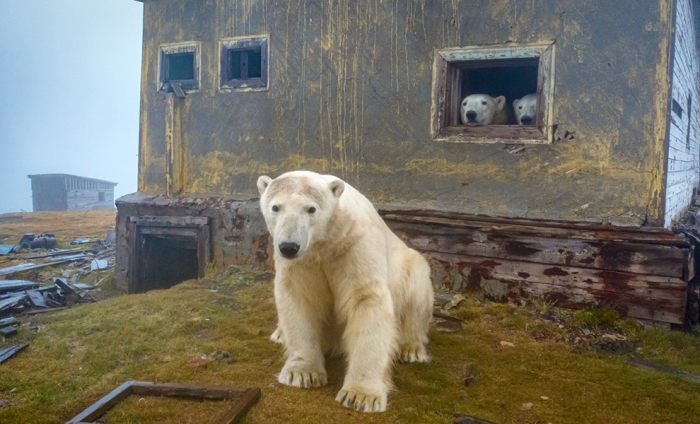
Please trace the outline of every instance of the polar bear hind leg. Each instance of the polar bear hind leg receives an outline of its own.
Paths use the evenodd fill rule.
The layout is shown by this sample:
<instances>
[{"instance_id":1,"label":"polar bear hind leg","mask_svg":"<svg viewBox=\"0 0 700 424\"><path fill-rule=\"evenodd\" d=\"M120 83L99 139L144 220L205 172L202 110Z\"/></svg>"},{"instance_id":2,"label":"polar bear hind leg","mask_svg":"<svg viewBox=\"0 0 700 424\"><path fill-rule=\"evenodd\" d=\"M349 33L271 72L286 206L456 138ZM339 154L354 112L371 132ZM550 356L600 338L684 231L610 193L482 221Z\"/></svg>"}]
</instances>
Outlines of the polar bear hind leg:
<instances>
[{"instance_id":1,"label":"polar bear hind leg","mask_svg":"<svg viewBox=\"0 0 700 424\"><path fill-rule=\"evenodd\" d=\"M428 262L418 253L411 250L411 254L406 259L405 275L402 289L398 295L403 297L397 306L401 308L397 313L399 332L398 336L399 348L396 358L401 362L412 363L417 362L421 363L430 362L431 358L426 351L426 346L428 339L429 324L432 316L433 302L433 292L430 280L430 270Z\"/></svg>"}]
</instances>

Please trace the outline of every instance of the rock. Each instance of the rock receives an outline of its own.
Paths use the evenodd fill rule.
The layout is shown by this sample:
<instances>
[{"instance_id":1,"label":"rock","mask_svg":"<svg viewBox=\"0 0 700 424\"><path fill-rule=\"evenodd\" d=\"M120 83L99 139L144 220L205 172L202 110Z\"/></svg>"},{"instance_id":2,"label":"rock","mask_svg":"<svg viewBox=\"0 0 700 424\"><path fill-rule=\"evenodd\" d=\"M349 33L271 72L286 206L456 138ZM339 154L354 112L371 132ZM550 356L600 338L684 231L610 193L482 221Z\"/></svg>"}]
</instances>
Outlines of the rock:
<instances>
[{"instance_id":1,"label":"rock","mask_svg":"<svg viewBox=\"0 0 700 424\"><path fill-rule=\"evenodd\" d=\"M467 300L464 296L460 294L456 294L451 300L451 301L446 304L444 308L448 310L458 306L462 301Z\"/></svg>"},{"instance_id":2,"label":"rock","mask_svg":"<svg viewBox=\"0 0 700 424\"><path fill-rule=\"evenodd\" d=\"M533 403L529 402L521 405L521 410L527 411L531 409L533 405Z\"/></svg>"},{"instance_id":3,"label":"rock","mask_svg":"<svg viewBox=\"0 0 700 424\"><path fill-rule=\"evenodd\" d=\"M583 329L583 334L587 336L591 334L591 331L588 329Z\"/></svg>"},{"instance_id":4,"label":"rock","mask_svg":"<svg viewBox=\"0 0 700 424\"><path fill-rule=\"evenodd\" d=\"M436 324L436 329L440 332L450 333L457 332L462 330L462 326L461 322L451 321L441 321Z\"/></svg>"},{"instance_id":5,"label":"rock","mask_svg":"<svg viewBox=\"0 0 700 424\"><path fill-rule=\"evenodd\" d=\"M515 344L510 342L504 341L500 341L500 345L506 347L515 347Z\"/></svg>"},{"instance_id":6,"label":"rock","mask_svg":"<svg viewBox=\"0 0 700 424\"><path fill-rule=\"evenodd\" d=\"M541 396L540 399L544 400L548 400L549 398L546 396Z\"/></svg>"},{"instance_id":7,"label":"rock","mask_svg":"<svg viewBox=\"0 0 700 424\"><path fill-rule=\"evenodd\" d=\"M216 362L226 364L231 364L236 362L236 359L229 352L225 351L215 351L210 355L210 359Z\"/></svg>"}]
</instances>

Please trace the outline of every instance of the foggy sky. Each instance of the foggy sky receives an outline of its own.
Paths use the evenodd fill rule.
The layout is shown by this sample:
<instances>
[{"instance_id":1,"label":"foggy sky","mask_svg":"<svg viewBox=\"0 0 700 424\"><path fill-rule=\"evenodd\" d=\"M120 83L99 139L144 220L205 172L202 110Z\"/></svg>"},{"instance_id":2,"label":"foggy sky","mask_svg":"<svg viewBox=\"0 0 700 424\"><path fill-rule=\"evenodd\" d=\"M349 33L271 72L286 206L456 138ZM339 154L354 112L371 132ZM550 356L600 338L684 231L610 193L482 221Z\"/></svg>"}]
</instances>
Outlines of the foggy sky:
<instances>
[{"instance_id":1,"label":"foggy sky","mask_svg":"<svg viewBox=\"0 0 700 424\"><path fill-rule=\"evenodd\" d=\"M53 173L67 173L117 182L115 198L137 190L138 141L142 27L142 4L133 0L0 0L0 213L32 210L30 174Z\"/></svg>"}]
</instances>

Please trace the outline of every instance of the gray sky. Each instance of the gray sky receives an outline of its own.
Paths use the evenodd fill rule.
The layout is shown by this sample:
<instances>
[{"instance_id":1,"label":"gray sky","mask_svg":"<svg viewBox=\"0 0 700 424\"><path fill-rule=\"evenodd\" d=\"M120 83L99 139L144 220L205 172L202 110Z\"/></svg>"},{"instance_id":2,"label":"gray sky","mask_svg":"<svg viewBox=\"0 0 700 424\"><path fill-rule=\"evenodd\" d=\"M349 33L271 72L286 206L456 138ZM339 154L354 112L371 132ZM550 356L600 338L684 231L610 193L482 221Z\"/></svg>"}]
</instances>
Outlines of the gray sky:
<instances>
[{"instance_id":1,"label":"gray sky","mask_svg":"<svg viewBox=\"0 0 700 424\"><path fill-rule=\"evenodd\" d=\"M119 183L114 193L117 197L137 190L138 137L142 30L142 3L131 0L0 0L0 213L32 209L30 181L27 174L54 173L67 173L107 180Z\"/></svg>"}]
</instances>

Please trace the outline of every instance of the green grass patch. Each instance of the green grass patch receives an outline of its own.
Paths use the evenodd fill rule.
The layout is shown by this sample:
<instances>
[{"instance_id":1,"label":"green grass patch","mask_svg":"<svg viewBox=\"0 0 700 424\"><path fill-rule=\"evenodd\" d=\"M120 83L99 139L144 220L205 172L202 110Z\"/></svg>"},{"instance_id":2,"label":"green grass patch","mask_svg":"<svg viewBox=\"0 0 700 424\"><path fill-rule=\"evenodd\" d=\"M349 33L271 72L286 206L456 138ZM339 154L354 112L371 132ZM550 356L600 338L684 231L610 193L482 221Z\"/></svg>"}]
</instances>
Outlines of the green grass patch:
<instances>
[{"instance_id":1,"label":"green grass patch","mask_svg":"<svg viewBox=\"0 0 700 424\"><path fill-rule=\"evenodd\" d=\"M632 368L625 357L590 352L576 353L569 344L561 341L562 335L586 327L625 327L608 312L567 313L571 320L564 329L546 320L533 308L479 302L471 297L449 313L464 319L464 329L456 333L441 333L431 329L429 351L434 359L428 364L396 364L394 378L396 389L390 396L388 413L366 415L343 408L333 400L343 381L344 361L328 360L329 386L304 390L280 385L275 378L284 362L281 347L267 340L277 324L271 280L252 268L232 268L221 275L146 294L113 297L96 304L84 304L65 311L28 318L43 327L38 334L22 327L18 336L2 345L27 341L29 348L0 366L0 399L12 405L0 411L1 423L63 423L127 380L261 387L262 399L249 413L244 423L292 422L297 423L448 423L454 413L466 413L499 423L696 423L700 413L700 386L673 376ZM133 396L106 417L109 423L148 422L170 423L213 422L226 408L223 404L172 399L140 399ZM660 330L633 328L627 336L641 342L643 356L691 372L700 374L700 341L691 335ZM186 362L216 351L229 351L237 360L232 364L209 363L206 368L189 368ZM521 409L522 403L534 403L530 411ZM502 346L501 341L513 342L514 346ZM110 287L107 279L99 287Z\"/></svg>"}]
</instances>

